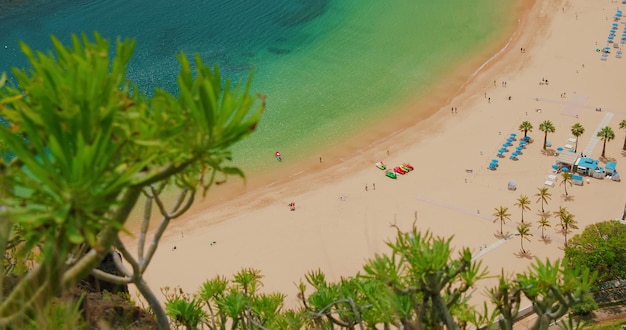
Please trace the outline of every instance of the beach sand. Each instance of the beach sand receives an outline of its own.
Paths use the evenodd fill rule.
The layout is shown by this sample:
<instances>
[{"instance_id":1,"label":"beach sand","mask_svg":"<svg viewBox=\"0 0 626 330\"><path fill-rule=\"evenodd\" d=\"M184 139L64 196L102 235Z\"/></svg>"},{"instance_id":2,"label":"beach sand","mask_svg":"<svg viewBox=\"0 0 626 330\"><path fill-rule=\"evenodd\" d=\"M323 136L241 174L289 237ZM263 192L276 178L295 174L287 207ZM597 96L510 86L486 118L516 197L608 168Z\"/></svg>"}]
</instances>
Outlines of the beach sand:
<instances>
[{"instance_id":1,"label":"beach sand","mask_svg":"<svg viewBox=\"0 0 626 330\"><path fill-rule=\"evenodd\" d=\"M256 268L262 272L265 292L279 291L287 294L287 307L299 307L296 284L310 271L321 269L331 282L356 274L369 257L387 252L385 242L394 238L396 232L392 224L408 231L414 223L420 230L446 237L454 236L453 246L471 248L492 274L524 272L533 261L533 257L554 259L563 257L563 236L555 229L559 219L550 218L553 227L546 230L550 240L540 241L541 231L537 226L540 208L534 196L552 171L556 158L542 151L543 133L537 129L543 120L552 120L557 132L548 135L552 151L569 143L571 125L578 122L586 128L578 143L578 154L587 148L587 156L598 159L602 150L602 140L592 149L596 130L607 123L617 135L606 147L606 159L616 161L618 171L626 167L626 154L621 150L626 132L618 128L619 121L626 119L623 92L626 81L626 59L616 58L614 47L605 62L596 50L605 46L616 8L626 6L610 1L561 0L557 1L537 1L525 10L505 49L482 59L493 58L477 72L480 62L464 72L454 87L407 105L407 114L414 107L432 107L426 118L407 120L400 118L343 143L340 147L312 159L309 164L289 167L287 163L280 175L274 173L261 179L249 178L247 186L231 181L231 187L216 187L206 200L197 202L189 213L171 223L146 274L147 283L154 289L179 286L187 292L196 292L203 281L218 275L229 277L243 268ZM568 186L569 198L564 197L564 187L557 182L550 190L552 197L545 209L555 212L562 205L573 213L580 229L572 231L570 237L592 223L621 217L626 199L624 183L591 178L582 186ZM494 208L508 206L512 221L504 225L505 233L514 233L522 212L514 204L521 195L527 195L533 203L525 215L534 235L524 246L532 257L519 257L520 239L516 235L506 241L498 239L499 223L494 223ZM511 132L523 136L517 127L526 119L535 127L529 134L535 142L529 144L517 161L501 157L497 171L487 170L488 165ZM385 177L384 172L373 166L379 160L392 167L409 161L416 169L394 180ZM486 280L478 287L473 299L478 302L484 300L484 287L493 285L495 280ZM516 191L506 189L509 181L516 182ZM135 247L136 239L125 240L132 251ZM626 22L624 18L619 21L618 37ZM296 211L290 211L290 202L296 202Z\"/></svg>"}]
</instances>

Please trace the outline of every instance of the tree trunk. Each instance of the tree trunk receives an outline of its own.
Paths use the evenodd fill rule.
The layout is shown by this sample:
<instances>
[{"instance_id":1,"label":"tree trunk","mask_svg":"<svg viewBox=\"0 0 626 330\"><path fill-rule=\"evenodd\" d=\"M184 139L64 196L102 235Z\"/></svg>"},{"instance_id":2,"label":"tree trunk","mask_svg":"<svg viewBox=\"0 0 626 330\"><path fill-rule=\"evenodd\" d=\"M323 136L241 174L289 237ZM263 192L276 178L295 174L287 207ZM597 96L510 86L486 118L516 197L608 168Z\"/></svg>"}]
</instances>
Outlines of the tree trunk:
<instances>
[{"instance_id":1,"label":"tree trunk","mask_svg":"<svg viewBox=\"0 0 626 330\"><path fill-rule=\"evenodd\" d=\"M547 131L544 136L544 140L543 149L546 150L547 138Z\"/></svg>"},{"instance_id":2,"label":"tree trunk","mask_svg":"<svg viewBox=\"0 0 626 330\"><path fill-rule=\"evenodd\" d=\"M605 153L606 141L608 140L604 139L603 143L603 147L601 156L604 157L605 157Z\"/></svg>"}]
</instances>

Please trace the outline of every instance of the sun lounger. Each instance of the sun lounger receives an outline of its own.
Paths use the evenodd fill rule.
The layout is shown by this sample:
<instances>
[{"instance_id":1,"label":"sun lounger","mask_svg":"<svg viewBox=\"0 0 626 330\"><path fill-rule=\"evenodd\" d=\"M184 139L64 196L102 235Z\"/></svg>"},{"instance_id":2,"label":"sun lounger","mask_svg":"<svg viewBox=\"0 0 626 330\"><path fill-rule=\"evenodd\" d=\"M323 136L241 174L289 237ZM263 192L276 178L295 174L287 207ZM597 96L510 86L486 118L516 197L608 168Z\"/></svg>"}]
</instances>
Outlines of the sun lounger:
<instances>
[{"instance_id":1,"label":"sun lounger","mask_svg":"<svg viewBox=\"0 0 626 330\"><path fill-rule=\"evenodd\" d=\"M574 148L573 147L573 145L571 144L565 144L565 148L570 149Z\"/></svg>"},{"instance_id":2,"label":"sun lounger","mask_svg":"<svg viewBox=\"0 0 626 330\"><path fill-rule=\"evenodd\" d=\"M557 177L555 174L550 174L549 176L548 174L546 178L551 181L555 181Z\"/></svg>"},{"instance_id":3,"label":"sun lounger","mask_svg":"<svg viewBox=\"0 0 626 330\"><path fill-rule=\"evenodd\" d=\"M554 182L549 180L545 180L547 181L544 181L544 184L548 186L552 187L554 186Z\"/></svg>"}]
</instances>

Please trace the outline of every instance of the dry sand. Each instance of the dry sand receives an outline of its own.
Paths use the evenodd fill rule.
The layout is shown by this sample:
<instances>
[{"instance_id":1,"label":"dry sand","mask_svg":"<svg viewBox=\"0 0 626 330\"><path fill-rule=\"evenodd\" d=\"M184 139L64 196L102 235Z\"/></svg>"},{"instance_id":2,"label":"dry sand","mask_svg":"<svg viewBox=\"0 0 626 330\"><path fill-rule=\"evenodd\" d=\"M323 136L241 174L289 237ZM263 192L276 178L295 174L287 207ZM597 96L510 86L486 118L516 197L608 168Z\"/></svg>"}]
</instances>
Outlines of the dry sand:
<instances>
[{"instance_id":1,"label":"dry sand","mask_svg":"<svg viewBox=\"0 0 626 330\"><path fill-rule=\"evenodd\" d=\"M626 172L626 155L621 149L626 132L618 128L619 121L626 119L624 103L626 59L615 58L615 48L604 62L596 49L606 46L616 8L625 6L612 1L561 0L557 1L537 1L521 20L507 47L473 75L459 92L443 97L449 101L437 105L434 116L364 146L352 141L353 156L338 157L336 152L325 155L322 164L315 158L312 171L290 170L283 178L253 189L247 188L237 197L211 204L201 202L187 215L171 224L146 275L146 279L152 288L181 286L186 292L196 292L202 282L219 274L229 277L243 268L256 268L262 271L264 290L286 292L288 307L298 306L296 284L310 270L322 269L330 281L356 274L369 257L386 252L385 241L393 239L395 232L391 223L408 230L414 221L419 228L446 237L454 235L453 244L457 247L467 246L477 253L493 275L525 271L534 260L516 255L520 250L520 239L498 240L499 223L493 223L494 208L508 206L512 221L503 226L506 233L515 233L521 210L513 205L521 195L528 195L533 203L524 220L532 222L533 238L523 244L533 257L557 259L563 256L563 236L553 228L546 230L550 240L542 241L537 224L540 207L534 196L552 170L556 157L542 152L543 133L537 129L542 121L551 120L557 131L547 137L554 147L567 145L573 123L579 122L586 128L577 148L584 151L605 119L614 130L617 138L607 144L606 157L618 163L617 170ZM552 198L546 208L553 212L563 205L574 214L580 228L572 233L579 233L587 224L621 217L626 199L625 183L591 178L585 185L568 187L570 198L565 200L563 186L550 187ZM510 133L522 135L517 126L527 119L535 128L529 134L534 140L516 161L504 157L495 172L486 168ZM391 167L409 161L416 170L395 180L388 179L373 164L382 160ZM598 159L602 149L601 140L587 155ZM477 288L475 300L483 300L482 288ZM507 190L508 181L516 182L517 190ZM618 41L626 21L619 20ZM296 211L289 211L289 202L296 202ZM548 79L549 85L539 84L543 79ZM451 107L458 107L458 113L451 113ZM128 246L134 247L134 240L128 239ZM559 219L551 218L555 228Z\"/></svg>"}]
</instances>

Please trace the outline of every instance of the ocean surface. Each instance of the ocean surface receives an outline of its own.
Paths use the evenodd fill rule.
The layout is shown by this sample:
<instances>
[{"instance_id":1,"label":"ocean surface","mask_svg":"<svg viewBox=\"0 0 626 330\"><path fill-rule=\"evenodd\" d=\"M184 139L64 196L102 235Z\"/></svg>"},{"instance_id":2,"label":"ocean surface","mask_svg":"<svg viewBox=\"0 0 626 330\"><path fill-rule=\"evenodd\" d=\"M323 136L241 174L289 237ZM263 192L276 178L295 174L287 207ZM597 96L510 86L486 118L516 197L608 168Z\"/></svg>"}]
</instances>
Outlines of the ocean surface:
<instances>
[{"instance_id":1,"label":"ocean surface","mask_svg":"<svg viewBox=\"0 0 626 330\"><path fill-rule=\"evenodd\" d=\"M471 54L491 44L515 15L511 13L517 0L378 0L130 0L0 0L0 72L8 72L11 67L25 67L27 63L18 46L18 41L25 41L32 49L51 50L50 35L54 35L67 44L72 33L98 33L107 38L134 38L137 42L128 75L148 95L158 86L176 94L175 78L179 68L176 55L181 51L200 54L205 63L218 63L223 74L235 81L243 80L254 69L253 93L266 94L267 109L256 132L234 148L235 163L246 171L259 170L275 165L274 152L280 150L286 161L301 159L333 146L336 141L372 124L379 118L394 115L393 109L417 95L428 86L445 78L447 73Z\"/></svg>"}]
</instances>

